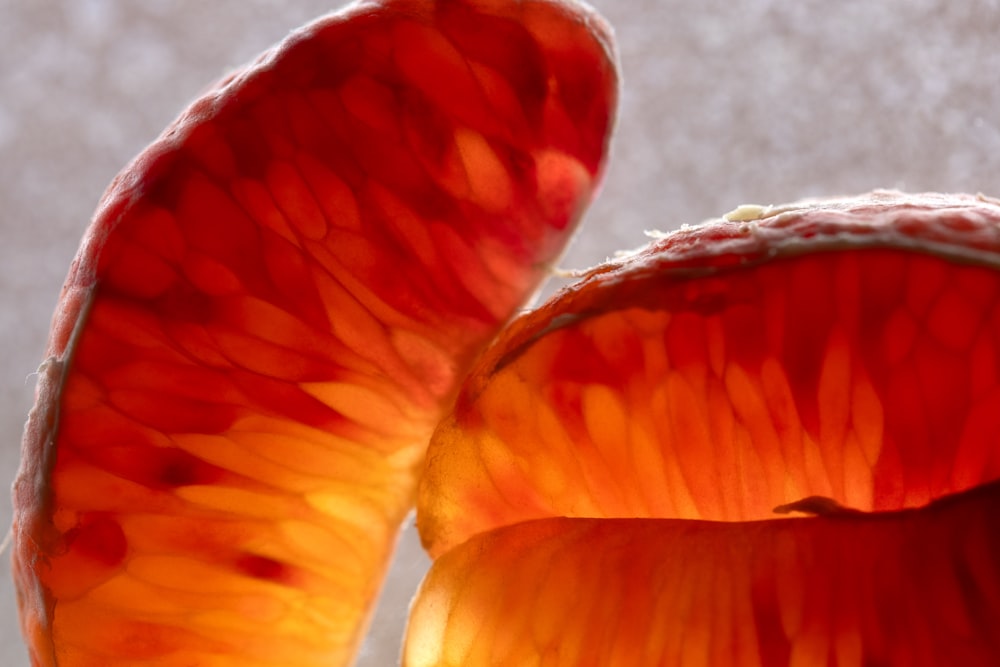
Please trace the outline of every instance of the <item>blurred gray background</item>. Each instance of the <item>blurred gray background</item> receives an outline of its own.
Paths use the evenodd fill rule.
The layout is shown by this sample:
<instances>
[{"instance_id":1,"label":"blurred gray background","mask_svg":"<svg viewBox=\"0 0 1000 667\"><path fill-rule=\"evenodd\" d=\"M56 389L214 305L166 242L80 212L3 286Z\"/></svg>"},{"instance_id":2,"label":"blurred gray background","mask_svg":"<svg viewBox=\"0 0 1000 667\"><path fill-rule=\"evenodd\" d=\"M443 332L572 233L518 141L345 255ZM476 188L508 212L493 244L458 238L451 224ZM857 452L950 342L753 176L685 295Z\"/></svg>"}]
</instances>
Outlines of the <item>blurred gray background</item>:
<instances>
[{"instance_id":1,"label":"blurred gray background","mask_svg":"<svg viewBox=\"0 0 1000 667\"><path fill-rule=\"evenodd\" d=\"M861 192L879 187L1000 194L1000 8L998 0L800 0L781 2L766 0L593 0L617 30L624 74L624 94L612 162L600 199L588 215L563 267L584 268L619 250L641 245L645 229L667 229L721 214L742 203L778 203L807 196ZM58 291L97 200L115 173L165 126L206 85L283 37L290 29L341 5L327 0L0 0L0 393L0 477L12 479L19 454L20 431L33 397L31 374L39 362ZM395 664L407 603L427 563L409 530L360 665L384 667ZM0 665L17 667L28 664L18 636L10 578L0 575ZM0 518L9 521L9 498L0 493Z\"/></svg>"}]
</instances>

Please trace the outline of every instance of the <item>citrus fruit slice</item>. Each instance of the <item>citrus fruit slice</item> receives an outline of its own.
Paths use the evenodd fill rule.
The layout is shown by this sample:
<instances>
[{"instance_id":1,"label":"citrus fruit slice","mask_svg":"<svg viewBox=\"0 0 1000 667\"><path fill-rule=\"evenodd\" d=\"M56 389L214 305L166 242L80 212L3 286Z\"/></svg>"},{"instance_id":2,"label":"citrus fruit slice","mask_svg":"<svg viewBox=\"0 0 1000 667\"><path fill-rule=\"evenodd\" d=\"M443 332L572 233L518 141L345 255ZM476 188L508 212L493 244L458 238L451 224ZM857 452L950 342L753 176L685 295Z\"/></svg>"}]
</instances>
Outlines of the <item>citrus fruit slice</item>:
<instances>
[{"instance_id":1,"label":"citrus fruit slice","mask_svg":"<svg viewBox=\"0 0 1000 667\"><path fill-rule=\"evenodd\" d=\"M411 507L416 477L430 433L472 359L537 285L563 247L601 175L618 87L610 31L591 11L574 2L363 1L300 30L199 99L111 184L72 266L59 303L15 482L14 570L23 629L35 666L341 665L351 662L389 558L399 524Z\"/></svg>"},{"instance_id":2,"label":"citrus fruit slice","mask_svg":"<svg viewBox=\"0 0 1000 667\"><path fill-rule=\"evenodd\" d=\"M432 440L418 494L418 528L436 562L413 612L408 649L409 665L546 664L717 665L930 664L960 646L964 664L994 664L1000 657L993 629L1000 627L1000 573L995 515L1000 475L1000 202L982 197L877 193L858 198L807 202L779 208L742 207L723 219L666 235L648 248L593 270L544 306L512 323L477 363ZM580 611L575 634L538 636L471 620L481 613L478 590L506 568L505 579L520 581L502 615L519 623L532 607ZM654 615L649 652L637 659L634 617ZM950 624L891 620L885 615L912 597L916 606L901 619L952 617ZM675 593L635 592L652 575ZM906 627L936 633L905 648ZM550 571L557 600L538 601ZM510 649L532 660L489 662ZM786 520L774 512L818 514L819 518ZM622 614L607 612L605 595L620 601ZM568 520L615 519L608 526ZM691 646L678 653L678 637L690 637ZM717 639L728 647L703 653Z\"/></svg>"},{"instance_id":3,"label":"citrus fruit slice","mask_svg":"<svg viewBox=\"0 0 1000 667\"><path fill-rule=\"evenodd\" d=\"M862 667L882 665L991 667L1000 661L1000 532L995 529L1000 506L1000 485L918 510L868 514L849 519L832 517L735 523L660 519L546 519L513 525L476 536L436 560L411 611L404 663L407 667L501 665L547 665L627 667Z\"/></svg>"}]
</instances>

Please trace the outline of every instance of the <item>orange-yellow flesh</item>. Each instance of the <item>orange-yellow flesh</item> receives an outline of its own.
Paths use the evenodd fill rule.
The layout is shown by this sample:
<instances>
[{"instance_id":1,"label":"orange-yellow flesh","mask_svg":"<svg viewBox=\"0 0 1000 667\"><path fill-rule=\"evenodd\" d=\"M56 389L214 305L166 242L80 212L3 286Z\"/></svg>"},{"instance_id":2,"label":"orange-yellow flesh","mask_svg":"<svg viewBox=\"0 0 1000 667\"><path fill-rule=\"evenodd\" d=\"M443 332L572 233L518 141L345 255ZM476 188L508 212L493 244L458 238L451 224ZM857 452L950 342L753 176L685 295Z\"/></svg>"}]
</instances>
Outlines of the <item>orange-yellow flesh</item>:
<instances>
[{"instance_id":1,"label":"orange-yellow flesh","mask_svg":"<svg viewBox=\"0 0 1000 667\"><path fill-rule=\"evenodd\" d=\"M386 0L366 3L302 30L274 52L200 101L112 185L74 265L58 312L16 483L15 570L22 623L35 665L67 667L330 666L349 664L360 640L401 521L411 507L416 475L429 435L470 360L534 288L564 244L600 174L617 88L607 29L573 3Z\"/></svg>"},{"instance_id":2,"label":"orange-yellow flesh","mask_svg":"<svg viewBox=\"0 0 1000 667\"><path fill-rule=\"evenodd\" d=\"M472 667L498 665L553 667L809 667L940 666L991 667L1000 664L1000 532L996 531L1000 490L994 482L992 490L983 489L918 510L878 515L739 523L641 519L624 520L555 518L524 523L482 534L448 552L435 562L413 605L404 653L404 667Z\"/></svg>"},{"instance_id":3,"label":"orange-yellow flesh","mask_svg":"<svg viewBox=\"0 0 1000 667\"><path fill-rule=\"evenodd\" d=\"M547 517L646 517L740 521L774 518L773 509L809 496L825 496L845 506L868 512L914 507L1000 477L1000 307L1000 273L994 268L907 249L845 248L687 276L669 277L628 292L629 276L621 278L620 294L587 311L562 313L558 300L546 306L553 323L511 348L509 335L496 343L491 361L470 378L454 412L435 432L419 494L419 521L424 542L436 556L479 532L522 521ZM587 288L603 289L595 282L576 291L582 297Z\"/></svg>"}]
</instances>

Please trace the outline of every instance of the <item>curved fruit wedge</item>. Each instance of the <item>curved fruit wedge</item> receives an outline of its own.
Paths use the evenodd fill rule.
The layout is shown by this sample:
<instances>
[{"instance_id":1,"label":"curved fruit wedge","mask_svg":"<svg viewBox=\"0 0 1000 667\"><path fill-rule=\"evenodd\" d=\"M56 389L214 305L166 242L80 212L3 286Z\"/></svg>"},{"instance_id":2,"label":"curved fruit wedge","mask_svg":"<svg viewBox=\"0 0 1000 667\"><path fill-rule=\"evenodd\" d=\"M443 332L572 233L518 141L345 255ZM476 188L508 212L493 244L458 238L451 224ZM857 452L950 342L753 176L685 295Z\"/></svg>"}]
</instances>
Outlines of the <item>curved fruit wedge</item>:
<instances>
[{"instance_id":1,"label":"curved fruit wedge","mask_svg":"<svg viewBox=\"0 0 1000 667\"><path fill-rule=\"evenodd\" d=\"M544 664L704 667L996 664L1000 661L1000 542L997 519L1000 493L1000 202L981 197L879 193L853 199L808 202L776 209L743 207L724 219L666 235L647 249L596 269L537 310L514 321L478 361L430 445L418 495L418 526L429 552L438 557L415 603L406 644L406 666ZM778 518L774 512L823 515L806 519Z\"/></svg>"},{"instance_id":2,"label":"curved fruit wedge","mask_svg":"<svg viewBox=\"0 0 1000 667\"><path fill-rule=\"evenodd\" d=\"M1000 531L995 529L1000 503L1000 486L922 508L852 519L823 518L737 523L650 519L613 520L556 518L524 523L477 536L436 560L411 611L403 663L408 667L466 667L482 665L548 665L620 667L864 667L879 665L991 667L1000 663Z\"/></svg>"},{"instance_id":3,"label":"curved fruit wedge","mask_svg":"<svg viewBox=\"0 0 1000 667\"><path fill-rule=\"evenodd\" d=\"M73 265L57 311L15 486L14 568L22 625L35 666L320 666L348 664L359 642L402 519L409 509L427 438L472 358L535 287L563 246L599 178L611 127L617 87L610 31L589 9L564 1L388 0L362 2L305 28L200 99L111 185Z\"/></svg>"},{"instance_id":4,"label":"curved fruit wedge","mask_svg":"<svg viewBox=\"0 0 1000 667\"><path fill-rule=\"evenodd\" d=\"M773 518L773 509L812 496L826 497L843 506L874 512L913 507L1000 476L1000 288L1000 203L968 197L935 197L881 193L853 200L821 202L768 211L761 220L725 220L673 233L642 252L597 269L549 303L512 324L471 373L451 414L435 432L420 489L418 521L426 547L436 555L479 532L525 520L549 517L662 517L736 521Z\"/></svg>"}]
</instances>

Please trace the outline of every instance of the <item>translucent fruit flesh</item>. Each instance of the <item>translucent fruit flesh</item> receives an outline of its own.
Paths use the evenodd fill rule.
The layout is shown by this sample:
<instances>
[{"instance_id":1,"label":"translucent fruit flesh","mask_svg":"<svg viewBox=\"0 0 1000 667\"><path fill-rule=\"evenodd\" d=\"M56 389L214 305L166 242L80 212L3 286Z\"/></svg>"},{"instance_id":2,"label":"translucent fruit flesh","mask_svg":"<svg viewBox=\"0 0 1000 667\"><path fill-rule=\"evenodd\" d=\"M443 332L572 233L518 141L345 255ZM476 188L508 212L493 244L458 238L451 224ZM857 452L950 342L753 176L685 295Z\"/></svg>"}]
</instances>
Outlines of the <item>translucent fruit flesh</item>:
<instances>
[{"instance_id":1,"label":"translucent fruit flesh","mask_svg":"<svg viewBox=\"0 0 1000 667\"><path fill-rule=\"evenodd\" d=\"M447 525L451 533L431 545L435 553L489 526L549 516L668 517L731 521L769 518L774 507L811 495L823 495L855 509L881 511L922 505L932 499L1000 476L1000 450L984 435L1000 431L1000 366L982 361L1000 357L1000 307L1000 270L957 264L934 256L883 249L794 257L748 269L657 287L657 305L619 306L551 331L505 360L471 402L463 402L438 430L422 492L435 500L426 502L421 524L432 539L434 525Z\"/></svg>"},{"instance_id":2,"label":"translucent fruit flesh","mask_svg":"<svg viewBox=\"0 0 1000 667\"><path fill-rule=\"evenodd\" d=\"M477 363L432 441L418 496L418 525L427 548L438 558L414 606L406 648L407 665L561 664L706 666L931 664L960 650L963 664L994 664L1000 657L1000 573L996 535L1000 450L996 438L1000 405L1000 203L979 198L876 194L854 200L806 203L758 220L722 221L670 234L641 253L596 269L541 308L515 321ZM778 519L773 509L789 506L822 514L812 519Z\"/></svg>"},{"instance_id":3,"label":"translucent fruit flesh","mask_svg":"<svg viewBox=\"0 0 1000 667\"><path fill-rule=\"evenodd\" d=\"M995 524L1000 502L999 488L927 510L870 515L854 520L819 518L734 523L652 519L546 519L518 524L478 535L437 559L411 612L404 662L409 667L499 665L536 665L574 667L863 667L881 665L990 667L1000 662L1000 574L1000 531L983 529Z\"/></svg>"},{"instance_id":4,"label":"translucent fruit flesh","mask_svg":"<svg viewBox=\"0 0 1000 667\"><path fill-rule=\"evenodd\" d=\"M609 32L590 12L573 3L386 0L362 3L303 29L200 100L111 184L71 270L57 312L15 487L15 573L23 628L35 666L340 665L352 661L401 522L409 510L427 438L473 356L533 290L563 246L599 178L611 126L617 85Z\"/></svg>"}]
</instances>

